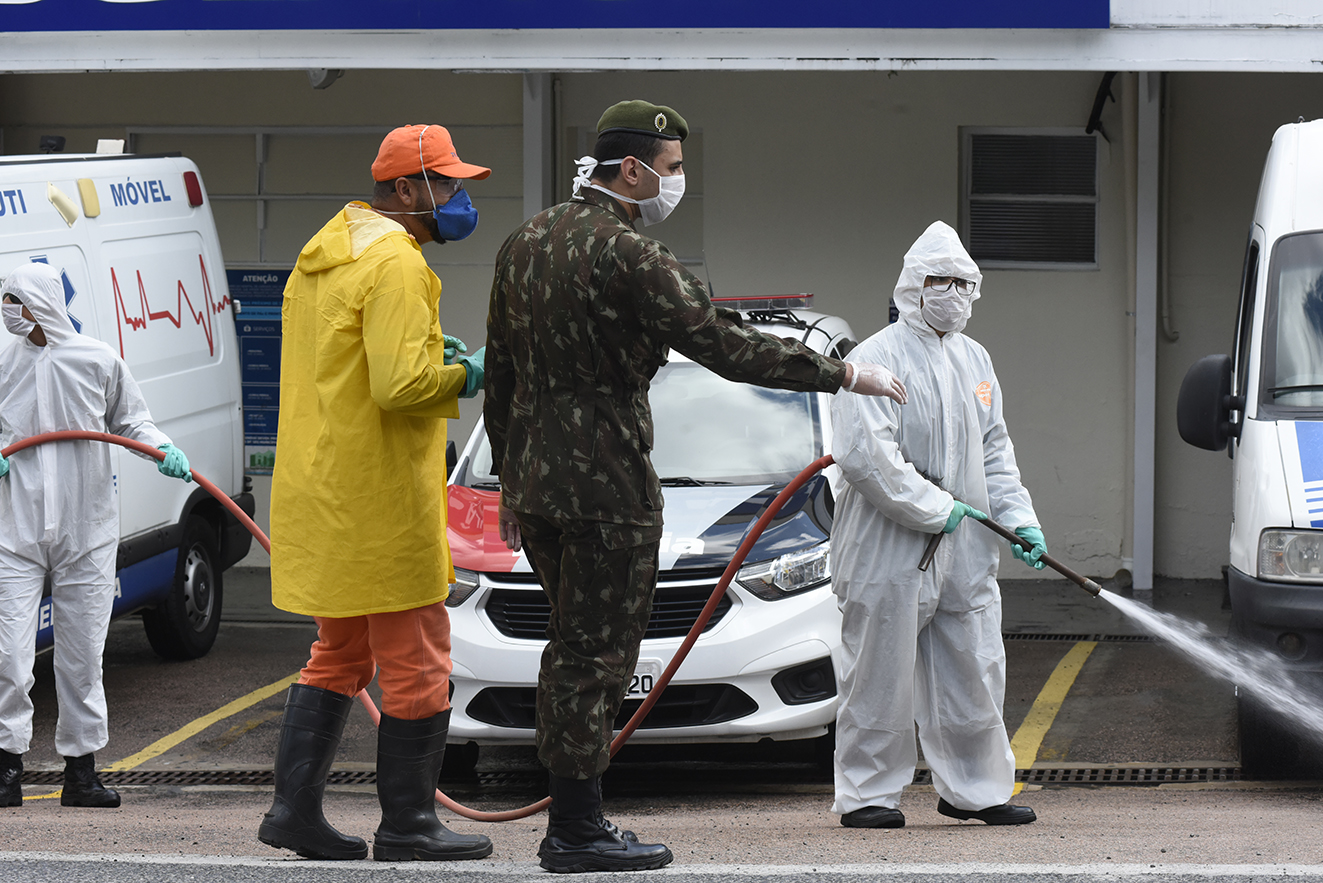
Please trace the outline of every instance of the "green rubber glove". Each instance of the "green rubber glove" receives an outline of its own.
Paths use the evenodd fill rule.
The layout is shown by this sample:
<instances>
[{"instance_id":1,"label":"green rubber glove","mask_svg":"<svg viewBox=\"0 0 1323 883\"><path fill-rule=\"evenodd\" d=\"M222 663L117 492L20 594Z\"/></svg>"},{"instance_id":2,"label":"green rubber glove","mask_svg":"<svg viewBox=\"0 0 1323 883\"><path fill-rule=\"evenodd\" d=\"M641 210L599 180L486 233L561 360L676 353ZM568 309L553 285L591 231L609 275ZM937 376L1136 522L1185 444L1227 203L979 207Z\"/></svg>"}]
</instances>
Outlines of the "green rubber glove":
<instances>
[{"instance_id":1,"label":"green rubber glove","mask_svg":"<svg viewBox=\"0 0 1323 883\"><path fill-rule=\"evenodd\" d=\"M192 478L188 460L184 452L172 444L168 443L158 448L166 454L165 458L158 462L158 472L169 477L182 479L186 482L191 482Z\"/></svg>"},{"instance_id":2,"label":"green rubber glove","mask_svg":"<svg viewBox=\"0 0 1323 883\"><path fill-rule=\"evenodd\" d=\"M1025 550L1018 544L1012 544L1012 551L1015 557L1037 570L1043 570L1046 564L1039 559L1047 552L1044 534L1038 527L1026 526L1015 529L1015 535L1033 544L1033 549Z\"/></svg>"},{"instance_id":3,"label":"green rubber glove","mask_svg":"<svg viewBox=\"0 0 1323 883\"><path fill-rule=\"evenodd\" d=\"M473 398L483 389L485 377L485 345L471 355L460 355L456 357L457 363L464 365L466 372L466 380L464 388L458 396L462 398Z\"/></svg>"},{"instance_id":4,"label":"green rubber glove","mask_svg":"<svg viewBox=\"0 0 1323 883\"><path fill-rule=\"evenodd\" d=\"M447 365L456 364L456 358L458 354L467 352L467 345L460 339L451 335L443 334L444 345L443 356L444 354L443 363Z\"/></svg>"},{"instance_id":5,"label":"green rubber glove","mask_svg":"<svg viewBox=\"0 0 1323 883\"><path fill-rule=\"evenodd\" d=\"M0 478L2 478L9 473L9 460L2 455L0 455Z\"/></svg>"},{"instance_id":6,"label":"green rubber glove","mask_svg":"<svg viewBox=\"0 0 1323 883\"><path fill-rule=\"evenodd\" d=\"M953 532L962 519L968 516L981 520L986 520L988 516L984 513L959 501L955 501L951 512L943 529L944 533L949 534Z\"/></svg>"}]
</instances>

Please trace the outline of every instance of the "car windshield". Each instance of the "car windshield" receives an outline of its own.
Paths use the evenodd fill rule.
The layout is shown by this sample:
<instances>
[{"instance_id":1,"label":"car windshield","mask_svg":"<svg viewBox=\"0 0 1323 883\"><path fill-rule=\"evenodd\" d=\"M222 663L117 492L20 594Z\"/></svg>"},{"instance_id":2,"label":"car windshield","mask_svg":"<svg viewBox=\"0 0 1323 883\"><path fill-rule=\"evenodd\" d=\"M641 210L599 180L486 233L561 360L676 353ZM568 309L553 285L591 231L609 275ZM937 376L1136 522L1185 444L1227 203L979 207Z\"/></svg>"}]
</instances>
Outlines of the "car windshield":
<instances>
[{"instance_id":1,"label":"car windshield","mask_svg":"<svg viewBox=\"0 0 1323 883\"><path fill-rule=\"evenodd\" d=\"M1272 344L1264 374L1268 382L1264 395L1265 404L1291 408L1323 408L1323 233L1316 232L1283 237L1276 245L1268 291L1275 317L1275 333L1270 336Z\"/></svg>"},{"instance_id":2,"label":"car windshield","mask_svg":"<svg viewBox=\"0 0 1323 883\"><path fill-rule=\"evenodd\" d=\"M668 362L652 381L649 396L654 419L654 448L650 457L663 484L684 486L712 483L748 484L785 483L822 455L822 438L817 395L813 393L766 389L728 381L692 362ZM471 486L494 485L499 480L492 474L490 446L480 443L464 481Z\"/></svg>"}]
</instances>

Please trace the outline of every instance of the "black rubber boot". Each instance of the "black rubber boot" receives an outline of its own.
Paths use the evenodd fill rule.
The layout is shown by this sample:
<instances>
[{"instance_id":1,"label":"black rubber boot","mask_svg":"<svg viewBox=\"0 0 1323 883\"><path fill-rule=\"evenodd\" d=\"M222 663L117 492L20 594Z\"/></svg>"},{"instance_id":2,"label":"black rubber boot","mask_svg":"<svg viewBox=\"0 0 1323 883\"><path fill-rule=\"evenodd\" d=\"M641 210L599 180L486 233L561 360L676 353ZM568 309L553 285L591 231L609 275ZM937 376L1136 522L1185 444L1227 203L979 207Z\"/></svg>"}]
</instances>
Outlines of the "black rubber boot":
<instances>
[{"instance_id":1,"label":"black rubber boot","mask_svg":"<svg viewBox=\"0 0 1323 883\"><path fill-rule=\"evenodd\" d=\"M939 798L938 811L941 815L961 820L977 819L989 825L1019 825L1031 823L1036 820L1036 815L1032 808L1007 804L998 805L978 810L965 810L957 808L943 798Z\"/></svg>"},{"instance_id":2,"label":"black rubber boot","mask_svg":"<svg viewBox=\"0 0 1323 883\"><path fill-rule=\"evenodd\" d=\"M450 714L449 710L422 720L402 720L382 714L378 732L377 789L383 817L374 837L373 858L379 861L434 861L479 859L490 855L494 849L491 840L484 835L463 835L450 831L438 820L435 810L435 790L444 757Z\"/></svg>"},{"instance_id":3,"label":"black rubber boot","mask_svg":"<svg viewBox=\"0 0 1323 883\"><path fill-rule=\"evenodd\" d=\"M121 801L118 792L104 787L96 774L93 753L78 757L65 757L66 764L60 802L62 806L106 808L120 807Z\"/></svg>"},{"instance_id":4,"label":"black rubber boot","mask_svg":"<svg viewBox=\"0 0 1323 883\"><path fill-rule=\"evenodd\" d=\"M10 807L21 806L23 802L21 784L23 771L22 754L13 754L0 748L0 807Z\"/></svg>"},{"instance_id":5,"label":"black rubber boot","mask_svg":"<svg viewBox=\"0 0 1323 883\"><path fill-rule=\"evenodd\" d=\"M645 870L661 868L673 860L672 852L663 844L640 844L633 832L623 831L605 819L601 811L600 777L581 779L552 776L550 781L551 801L547 833L538 850L542 868L557 873Z\"/></svg>"},{"instance_id":6,"label":"black rubber boot","mask_svg":"<svg viewBox=\"0 0 1323 883\"><path fill-rule=\"evenodd\" d=\"M274 847L288 849L308 858L339 860L362 859L368 854L364 839L343 835L325 819L322 808L325 785L353 699L342 694L309 685L294 684L288 692L275 763L275 799L258 830L259 841Z\"/></svg>"}]
</instances>

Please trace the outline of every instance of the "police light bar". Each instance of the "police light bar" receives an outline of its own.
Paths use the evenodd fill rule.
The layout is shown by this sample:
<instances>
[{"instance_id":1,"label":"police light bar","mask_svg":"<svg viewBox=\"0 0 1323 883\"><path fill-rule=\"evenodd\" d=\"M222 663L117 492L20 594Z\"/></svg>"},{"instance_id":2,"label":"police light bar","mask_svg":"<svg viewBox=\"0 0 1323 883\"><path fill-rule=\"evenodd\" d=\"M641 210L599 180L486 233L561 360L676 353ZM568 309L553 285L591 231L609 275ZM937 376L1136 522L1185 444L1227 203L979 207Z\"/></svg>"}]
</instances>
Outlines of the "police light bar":
<instances>
[{"instance_id":1,"label":"police light bar","mask_svg":"<svg viewBox=\"0 0 1323 883\"><path fill-rule=\"evenodd\" d=\"M813 293L802 293L790 295L711 298L714 305L736 310L749 311L764 310L803 309L812 307Z\"/></svg>"}]
</instances>

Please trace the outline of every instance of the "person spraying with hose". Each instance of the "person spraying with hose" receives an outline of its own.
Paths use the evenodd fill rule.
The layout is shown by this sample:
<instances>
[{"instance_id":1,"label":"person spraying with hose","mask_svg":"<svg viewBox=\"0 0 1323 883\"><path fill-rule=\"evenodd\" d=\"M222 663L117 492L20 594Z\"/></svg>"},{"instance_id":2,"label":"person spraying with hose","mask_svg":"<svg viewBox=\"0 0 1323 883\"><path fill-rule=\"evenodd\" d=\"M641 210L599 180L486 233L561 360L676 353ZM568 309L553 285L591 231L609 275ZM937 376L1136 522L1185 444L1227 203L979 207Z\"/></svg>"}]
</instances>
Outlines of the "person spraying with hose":
<instances>
[{"instance_id":1,"label":"person spraying with hose","mask_svg":"<svg viewBox=\"0 0 1323 883\"><path fill-rule=\"evenodd\" d=\"M92 441L68 440L0 457L0 806L21 806L22 755L30 748L33 708L30 696L43 582L50 576L58 716L55 742L66 763L61 801L64 806L113 807L120 805L119 794L103 786L95 772L94 753L108 743L108 713L102 681L102 656L114 600L116 560L119 543L119 506L109 447ZM155 426L140 391L123 360L105 343L78 333L67 313L61 274L43 262L17 268L1 286L5 329L19 339L0 352L0 446L43 433L65 430L108 432L145 443L166 453L157 468L166 476L191 481L188 458Z\"/></svg>"},{"instance_id":2,"label":"person spraying with hose","mask_svg":"<svg viewBox=\"0 0 1323 883\"><path fill-rule=\"evenodd\" d=\"M900 828L906 820L898 806L902 789L912 781L916 762L915 724L939 794L939 814L1001 826L1034 822L1033 809L1006 804L1013 792L1015 764L1002 714L1005 681L997 539L992 531L959 527L966 516L1008 524L1031 548L1012 545L1016 557L1041 570L1046 547L1029 495L1022 483L1002 411L1002 394L987 350L962 333L980 291L981 273L952 228L939 221L929 226L908 251L894 295L900 320L860 343L849 358L889 364L900 375L911 394L905 410L881 399L837 397L832 409L832 454L847 484L836 506L832 545L833 586L843 617L836 738L834 810L845 827ZM949 534L926 571L916 568L932 535Z\"/></svg>"}]
</instances>

